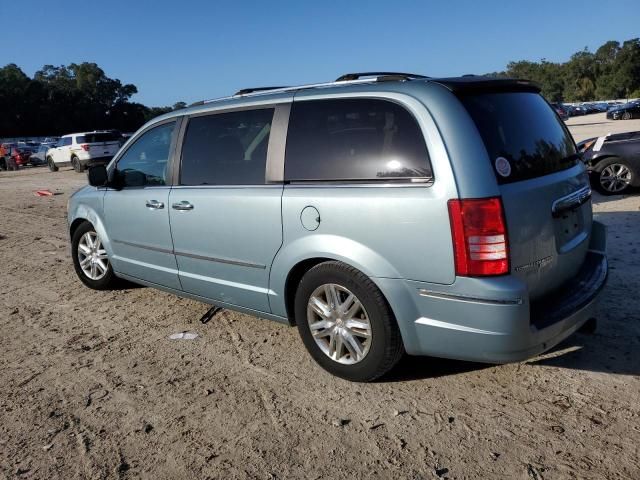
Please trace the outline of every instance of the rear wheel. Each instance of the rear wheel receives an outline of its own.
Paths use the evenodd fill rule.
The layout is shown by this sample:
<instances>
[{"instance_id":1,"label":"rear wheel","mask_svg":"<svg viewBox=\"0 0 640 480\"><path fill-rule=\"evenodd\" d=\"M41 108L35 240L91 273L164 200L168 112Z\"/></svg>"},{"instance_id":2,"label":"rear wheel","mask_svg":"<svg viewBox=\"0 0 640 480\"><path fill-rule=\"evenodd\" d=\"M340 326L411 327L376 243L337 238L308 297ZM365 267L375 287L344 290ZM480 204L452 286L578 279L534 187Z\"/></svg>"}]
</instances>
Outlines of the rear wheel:
<instances>
[{"instance_id":1,"label":"rear wheel","mask_svg":"<svg viewBox=\"0 0 640 480\"><path fill-rule=\"evenodd\" d=\"M621 118L624 120L628 120L632 118L631 113L629 112L624 112Z\"/></svg>"},{"instance_id":2,"label":"rear wheel","mask_svg":"<svg viewBox=\"0 0 640 480\"><path fill-rule=\"evenodd\" d=\"M75 271L81 281L90 288L97 290L102 290L114 288L117 279L114 274L105 248L93 225L86 221L77 228L72 237L72 254Z\"/></svg>"},{"instance_id":3,"label":"rear wheel","mask_svg":"<svg viewBox=\"0 0 640 480\"><path fill-rule=\"evenodd\" d=\"M53 161L54 160L50 157L47 157L47 162L49 169L51 172L55 172L58 171L58 168Z\"/></svg>"},{"instance_id":4,"label":"rear wheel","mask_svg":"<svg viewBox=\"0 0 640 480\"><path fill-rule=\"evenodd\" d=\"M74 169L77 173L81 173L84 171L84 167L78 158L74 156L74 157L71 158L71 163Z\"/></svg>"},{"instance_id":5,"label":"rear wheel","mask_svg":"<svg viewBox=\"0 0 640 480\"><path fill-rule=\"evenodd\" d=\"M309 353L322 368L335 375L352 381L365 382L375 380L393 368L403 355L404 350L399 330L394 315L381 292L369 278L358 270L340 262L326 262L313 267L301 279L295 298L295 316L301 338Z\"/></svg>"},{"instance_id":6,"label":"rear wheel","mask_svg":"<svg viewBox=\"0 0 640 480\"><path fill-rule=\"evenodd\" d=\"M612 195L621 194L628 189L633 180L633 171L626 161L619 159L610 159L599 166L596 186L597 190L606 195Z\"/></svg>"}]
</instances>

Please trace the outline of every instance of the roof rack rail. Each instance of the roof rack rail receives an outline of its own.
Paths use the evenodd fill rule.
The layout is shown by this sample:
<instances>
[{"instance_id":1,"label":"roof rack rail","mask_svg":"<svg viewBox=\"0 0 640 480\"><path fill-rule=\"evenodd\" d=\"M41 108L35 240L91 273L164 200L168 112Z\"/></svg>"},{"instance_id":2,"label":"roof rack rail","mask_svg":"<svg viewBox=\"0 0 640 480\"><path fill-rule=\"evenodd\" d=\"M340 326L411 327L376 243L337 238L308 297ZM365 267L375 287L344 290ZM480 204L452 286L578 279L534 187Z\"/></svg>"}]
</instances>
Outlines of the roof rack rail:
<instances>
[{"instance_id":1,"label":"roof rack rail","mask_svg":"<svg viewBox=\"0 0 640 480\"><path fill-rule=\"evenodd\" d=\"M348 75L372 76L375 78L358 78L351 80L346 79L337 81L308 84L286 87L268 87L243 89L231 96L205 100L201 102L197 102L191 105L201 105L223 100L228 100L236 98L240 96L242 97L257 96L272 93L283 93L308 89L350 85L355 84L363 84L383 81L402 80L422 78L430 78L421 75L409 74L393 74L381 75L374 73L373 75L359 73L361 74L350 74Z\"/></svg>"},{"instance_id":2,"label":"roof rack rail","mask_svg":"<svg viewBox=\"0 0 640 480\"><path fill-rule=\"evenodd\" d=\"M395 72L359 72L357 73L351 73L345 74L336 79L336 82L351 81L360 79L363 77L393 77L393 79L403 79L407 80L409 79L413 79L430 78L423 75L418 74ZM381 78L378 80L386 80L385 78Z\"/></svg>"},{"instance_id":3,"label":"roof rack rail","mask_svg":"<svg viewBox=\"0 0 640 480\"><path fill-rule=\"evenodd\" d=\"M285 89L291 87L281 86L270 86L266 87L261 87L245 88L240 90L233 95L234 96L239 96L248 94L256 92Z\"/></svg>"}]
</instances>

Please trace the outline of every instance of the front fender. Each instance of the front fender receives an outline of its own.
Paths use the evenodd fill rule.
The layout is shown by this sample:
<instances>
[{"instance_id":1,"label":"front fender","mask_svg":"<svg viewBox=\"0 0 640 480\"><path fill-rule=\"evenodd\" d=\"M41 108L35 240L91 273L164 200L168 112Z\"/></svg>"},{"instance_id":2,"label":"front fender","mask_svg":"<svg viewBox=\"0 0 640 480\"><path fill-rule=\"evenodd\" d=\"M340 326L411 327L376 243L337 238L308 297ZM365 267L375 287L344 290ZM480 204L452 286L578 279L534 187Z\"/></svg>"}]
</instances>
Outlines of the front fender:
<instances>
[{"instance_id":1,"label":"front fender","mask_svg":"<svg viewBox=\"0 0 640 480\"><path fill-rule=\"evenodd\" d=\"M285 292L285 287L287 276L294 266L303 261L316 258L325 258L343 262L361 271L366 275L370 277L400 278L400 274L385 258L375 251L364 245L344 237L333 235L309 235L285 244L275 257L271 268L270 279L270 288L273 292L270 302L271 309L273 314L286 317Z\"/></svg>"},{"instance_id":2,"label":"front fender","mask_svg":"<svg viewBox=\"0 0 640 480\"><path fill-rule=\"evenodd\" d=\"M85 187L72 196L69 202L68 220L69 232L72 225L78 220L84 220L90 222L94 227L101 241L109 256L113 254L112 246L105 227L103 216L103 202L105 191L100 190L90 187Z\"/></svg>"}]
</instances>

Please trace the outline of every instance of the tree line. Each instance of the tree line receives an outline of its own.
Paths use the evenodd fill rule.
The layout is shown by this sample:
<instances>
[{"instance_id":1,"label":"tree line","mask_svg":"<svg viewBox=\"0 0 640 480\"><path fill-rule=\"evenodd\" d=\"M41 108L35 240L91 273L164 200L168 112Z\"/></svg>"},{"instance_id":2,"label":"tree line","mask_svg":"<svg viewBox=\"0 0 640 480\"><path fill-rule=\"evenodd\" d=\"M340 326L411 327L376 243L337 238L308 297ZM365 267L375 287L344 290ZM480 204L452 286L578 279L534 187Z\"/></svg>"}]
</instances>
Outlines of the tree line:
<instances>
[{"instance_id":1,"label":"tree line","mask_svg":"<svg viewBox=\"0 0 640 480\"><path fill-rule=\"evenodd\" d=\"M0 68L0 137L58 135L76 131L85 131L97 129L115 129L125 132L135 131L149 119L172 110L186 107L184 101L165 107L150 107L129 100L139 91L134 84L123 84L120 80L109 78L96 63L83 63L58 66L46 65L31 78L13 63ZM592 53L587 49L574 53L566 63L554 63L543 59L539 62L525 61L510 62L505 71L487 74L491 76L525 78L541 85L543 95L550 101L585 101L640 97L640 38L635 38L622 42L608 41Z\"/></svg>"},{"instance_id":2,"label":"tree line","mask_svg":"<svg viewBox=\"0 0 640 480\"><path fill-rule=\"evenodd\" d=\"M574 102L631 98L640 98L640 38L635 38L623 42L607 41L594 52L590 52L587 48L573 54L567 62L561 63L550 62L544 59L539 62L523 61L509 62L506 71L488 74L501 77L514 77L532 80L541 86L543 95L551 102Z\"/></svg>"},{"instance_id":3,"label":"tree line","mask_svg":"<svg viewBox=\"0 0 640 480\"><path fill-rule=\"evenodd\" d=\"M123 84L120 80L109 78L96 63L84 63L58 66L46 65L30 78L16 64L8 64L0 69L0 137L59 135L79 131L86 131L102 129L115 129L125 132L135 131L149 119L172 110L185 107L185 102L179 102L170 107L149 107L129 100L138 90L134 84Z\"/></svg>"}]
</instances>

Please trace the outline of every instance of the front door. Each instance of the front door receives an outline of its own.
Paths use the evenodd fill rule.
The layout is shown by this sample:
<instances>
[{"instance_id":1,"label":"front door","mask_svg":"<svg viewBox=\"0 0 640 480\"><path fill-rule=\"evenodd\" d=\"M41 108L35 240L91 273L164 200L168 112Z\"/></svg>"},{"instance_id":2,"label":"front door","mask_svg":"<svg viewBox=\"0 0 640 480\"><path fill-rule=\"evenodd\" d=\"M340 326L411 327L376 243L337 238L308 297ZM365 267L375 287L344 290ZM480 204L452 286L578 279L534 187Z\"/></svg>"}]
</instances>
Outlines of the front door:
<instances>
[{"instance_id":1,"label":"front door","mask_svg":"<svg viewBox=\"0 0 640 480\"><path fill-rule=\"evenodd\" d=\"M184 291L210 299L269 313L268 289L270 266L282 242L281 209L282 185L267 185L265 181L265 169L274 108L270 107L199 116L190 119L186 129L182 150L180 185L173 187L169 197L170 217L176 258Z\"/></svg>"},{"instance_id":2,"label":"front door","mask_svg":"<svg viewBox=\"0 0 640 480\"><path fill-rule=\"evenodd\" d=\"M104 199L104 207L106 227L110 237L113 253L110 259L116 272L174 289L181 289L174 253L169 220L169 196L171 187L168 183L169 160L175 138L176 121L172 121L149 129L136 139L118 160L112 175L115 183L120 186L120 190L111 189L106 192Z\"/></svg>"}]
</instances>

